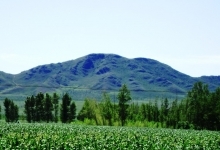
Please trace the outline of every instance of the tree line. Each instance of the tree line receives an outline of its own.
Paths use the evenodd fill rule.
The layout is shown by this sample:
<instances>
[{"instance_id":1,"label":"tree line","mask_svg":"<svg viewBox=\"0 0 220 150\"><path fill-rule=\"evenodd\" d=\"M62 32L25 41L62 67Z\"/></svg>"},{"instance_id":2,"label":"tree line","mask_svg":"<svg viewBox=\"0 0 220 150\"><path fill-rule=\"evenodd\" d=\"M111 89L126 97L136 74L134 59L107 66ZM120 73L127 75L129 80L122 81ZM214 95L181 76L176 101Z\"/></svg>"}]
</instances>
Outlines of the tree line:
<instances>
[{"instance_id":1,"label":"tree line","mask_svg":"<svg viewBox=\"0 0 220 150\"><path fill-rule=\"evenodd\" d=\"M195 129L220 130L220 87L215 90L214 92L210 92L207 85L201 82L195 83L190 91L188 91L187 95L184 99L180 100L177 99L173 100L169 100L166 98L160 100L156 99L148 102L139 104L131 101L130 92L124 84L119 91L117 98L119 103L113 104L108 94L104 92L101 102L97 102L96 100L89 99L85 99L84 105L78 114L77 119L82 121L86 121L90 123L89 121L93 120L93 123L99 125L117 125L148 126L170 128Z\"/></svg>"},{"instance_id":2,"label":"tree line","mask_svg":"<svg viewBox=\"0 0 220 150\"><path fill-rule=\"evenodd\" d=\"M68 93L64 94L62 98L62 102L63 103L59 104L59 96L55 92L52 96L47 93L45 95L41 92L36 95L36 96L32 95L31 97L27 97L25 101L24 107L24 111L27 122L31 123L32 122L58 122L59 117L62 123L66 123L74 121L76 117L76 107L75 103L69 95ZM7 98L4 100L5 112L5 118L6 122L17 122L19 117L19 113L18 106L14 104L13 100Z\"/></svg>"},{"instance_id":3,"label":"tree line","mask_svg":"<svg viewBox=\"0 0 220 150\"><path fill-rule=\"evenodd\" d=\"M59 96L55 93L52 95L39 93L35 96L27 97L25 101L24 112L26 116L26 120L29 122L58 122L59 120L64 123L69 123L76 120L89 124L102 125L118 125L151 126L168 128L199 129L219 130L220 118L220 88L217 88L214 92L210 92L207 85L201 82L196 82L185 98L181 100L169 100L166 98L160 100L156 99L153 101L149 101L145 103L140 103L140 104L132 102L130 92L126 85L123 85L119 90L117 97L118 103L113 103L109 94L103 92L102 100L100 101L93 99L86 98L82 108L76 116L76 107L75 103L69 95L68 93L63 94L61 104L59 104ZM14 122L18 120L18 106L14 104L12 100L6 98L4 102L5 110L5 118L7 122Z\"/></svg>"}]
</instances>

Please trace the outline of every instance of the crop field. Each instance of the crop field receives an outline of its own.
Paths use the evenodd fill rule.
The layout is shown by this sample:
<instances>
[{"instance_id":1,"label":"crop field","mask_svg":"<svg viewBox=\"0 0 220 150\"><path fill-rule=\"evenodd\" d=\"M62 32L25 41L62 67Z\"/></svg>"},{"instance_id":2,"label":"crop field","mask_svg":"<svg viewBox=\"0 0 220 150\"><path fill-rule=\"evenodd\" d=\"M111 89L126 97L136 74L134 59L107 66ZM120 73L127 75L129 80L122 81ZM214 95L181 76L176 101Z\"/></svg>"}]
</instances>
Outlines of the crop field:
<instances>
[{"instance_id":1,"label":"crop field","mask_svg":"<svg viewBox=\"0 0 220 150\"><path fill-rule=\"evenodd\" d=\"M112 149L113 150L126 149L130 150L135 149L159 149L167 150L174 149L172 150L185 149L190 149L197 150L195 149L215 150L220 149L220 133L212 131L179 130L167 129L140 128L134 127L119 127L97 126L90 126L67 124L24 124L5 124L1 123L0 126L0 149L37 149L41 150L46 149L63 149L96 150Z\"/></svg>"}]
</instances>

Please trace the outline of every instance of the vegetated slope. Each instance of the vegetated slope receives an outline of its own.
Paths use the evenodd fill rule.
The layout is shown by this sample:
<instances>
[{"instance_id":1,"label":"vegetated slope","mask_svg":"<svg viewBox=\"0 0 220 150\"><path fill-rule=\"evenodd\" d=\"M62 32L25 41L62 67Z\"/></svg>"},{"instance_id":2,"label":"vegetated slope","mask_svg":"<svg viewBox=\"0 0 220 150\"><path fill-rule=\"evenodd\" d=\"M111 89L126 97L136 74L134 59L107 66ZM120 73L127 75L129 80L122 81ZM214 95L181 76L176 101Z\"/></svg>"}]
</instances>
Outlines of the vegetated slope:
<instances>
[{"instance_id":1,"label":"vegetated slope","mask_svg":"<svg viewBox=\"0 0 220 150\"><path fill-rule=\"evenodd\" d=\"M220 76L203 76L198 78L199 80L204 82L204 83L208 84L212 91L213 90L214 90L218 87L220 87Z\"/></svg>"},{"instance_id":2,"label":"vegetated slope","mask_svg":"<svg viewBox=\"0 0 220 150\"><path fill-rule=\"evenodd\" d=\"M2 91L11 89L14 84L13 81L13 75L5 73L1 71L0 72L0 89L1 93Z\"/></svg>"},{"instance_id":3,"label":"vegetated slope","mask_svg":"<svg viewBox=\"0 0 220 150\"><path fill-rule=\"evenodd\" d=\"M42 65L20 73L15 75L6 74L2 72L0 73L2 78L0 88L0 93L3 95L19 95L17 94L30 95L40 92L53 92L55 91L59 93L68 92L75 98L82 99L86 96L92 97L96 94L100 95L102 91L111 92L113 93L118 91L122 84L126 84L132 92L133 97L138 97L142 98L151 95L165 94L168 95L185 95L186 93L196 81L204 81L208 84L210 84L212 89L213 89L219 86L220 81L219 77L212 77L213 79L208 78L210 77L193 78L175 70L169 66L152 59L142 58L129 59L113 54L91 54L77 59L55 64ZM3 86L6 84L10 84L14 86Z\"/></svg>"}]
</instances>

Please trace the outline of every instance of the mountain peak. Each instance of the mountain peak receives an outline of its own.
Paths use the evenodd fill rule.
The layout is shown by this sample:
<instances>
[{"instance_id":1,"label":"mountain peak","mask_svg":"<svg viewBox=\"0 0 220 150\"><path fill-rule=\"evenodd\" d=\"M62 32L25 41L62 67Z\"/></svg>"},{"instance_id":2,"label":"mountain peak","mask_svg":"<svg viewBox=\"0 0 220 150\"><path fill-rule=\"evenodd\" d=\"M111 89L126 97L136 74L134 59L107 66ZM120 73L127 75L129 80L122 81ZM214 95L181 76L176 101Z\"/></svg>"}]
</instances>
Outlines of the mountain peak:
<instances>
[{"instance_id":1,"label":"mountain peak","mask_svg":"<svg viewBox=\"0 0 220 150\"><path fill-rule=\"evenodd\" d=\"M65 91L68 92L78 99L84 95L83 92L90 91L91 95L101 95L101 91L105 90L113 92L117 92L122 84L126 84L131 91L134 97L145 97L151 95L160 95L162 90L162 94L166 93L166 95L175 95L177 94L182 95L186 94L186 91L190 89L195 82L200 81L210 84L210 88L214 89L220 85L220 77L210 77L193 78L174 69L167 65L155 60L147 58L136 58L130 59L114 54L106 54L97 53L93 54L90 54L80 58L73 60L55 64L41 65L16 75L12 75L0 72L0 95L17 95L22 93L25 97L29 95L40 91L47 92L59 91L61 94Z\"/></svg>"}]
</instances>

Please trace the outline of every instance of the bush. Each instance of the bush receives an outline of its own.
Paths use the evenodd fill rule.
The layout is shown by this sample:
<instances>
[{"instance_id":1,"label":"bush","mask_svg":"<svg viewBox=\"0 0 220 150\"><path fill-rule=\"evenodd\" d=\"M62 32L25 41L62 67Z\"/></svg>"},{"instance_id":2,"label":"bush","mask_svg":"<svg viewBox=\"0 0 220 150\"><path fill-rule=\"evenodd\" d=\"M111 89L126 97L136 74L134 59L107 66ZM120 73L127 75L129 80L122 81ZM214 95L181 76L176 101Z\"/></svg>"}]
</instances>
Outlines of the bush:
<instances>
[{"instance_id":1,"label":"bush","mask_svg":"<svg viewBox=\"0 0 220 150\"><path fill-rule=\"evenodd\" d=\"M96 125L96 121L92 119L85 118L84 121L85 124L88 125Z\"/></svg>"},{"instance_id":2,"label":"bush","mask_svg":"<svg viewBox=\"0 0 220 150\"><path fill-rule=\"evenodd\" d=\"M180 129L195 129L194 125L189 123L188 121L179 121L177 125L177 128Z\"/></svg>"}]
</instances>

